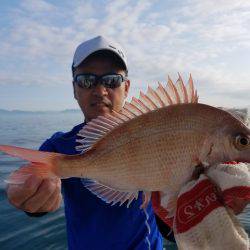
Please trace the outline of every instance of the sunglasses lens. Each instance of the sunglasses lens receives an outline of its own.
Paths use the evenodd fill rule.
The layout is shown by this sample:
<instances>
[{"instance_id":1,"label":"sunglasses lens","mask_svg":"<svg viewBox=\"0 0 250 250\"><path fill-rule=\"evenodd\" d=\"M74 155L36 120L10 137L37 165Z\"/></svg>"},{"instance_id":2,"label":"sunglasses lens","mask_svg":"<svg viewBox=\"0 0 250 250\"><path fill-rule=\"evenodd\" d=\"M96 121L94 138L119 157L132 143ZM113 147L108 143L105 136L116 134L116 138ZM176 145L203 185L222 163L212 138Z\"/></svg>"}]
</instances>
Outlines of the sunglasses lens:
<instances>
[{"instance_id":1,"label":"sunglasses lens","mask_svg":"<svg viewBox=\"0 0 250 250\"><path fill-rule=\"evenodd\" d=\"M90 88L94 85L96 78L94 75L78 75L76 78L76 82L80 87L85 88Z\"/></svg>"},{"instance_id":2,"label":"sunglasses lens","mask_svg":"<svg viewBox=\"0 0 250 250\"><path fill-rule=\"evenodd\" d=\"M123 80L121 75L107 75L102 77L102 83L105 87L110 88L116 88L120 86Z\"/></svg>"},{"instance_id":3,"label":"sunglasses lens","mask_svg":"<svg viewBox=\"0 0 250 250\"><path fill-rule=\"evenodd\" d=\"M115 74L109 74L98 77L98 76L90 74L80 74L75 77L75 81L76 83L79 87L88 89L93 87L94 86L99 83L100 84L107 88L115 88L120 87L122 83L124 80L122 76L123 75Z\"/></svg>"}]
</instances>

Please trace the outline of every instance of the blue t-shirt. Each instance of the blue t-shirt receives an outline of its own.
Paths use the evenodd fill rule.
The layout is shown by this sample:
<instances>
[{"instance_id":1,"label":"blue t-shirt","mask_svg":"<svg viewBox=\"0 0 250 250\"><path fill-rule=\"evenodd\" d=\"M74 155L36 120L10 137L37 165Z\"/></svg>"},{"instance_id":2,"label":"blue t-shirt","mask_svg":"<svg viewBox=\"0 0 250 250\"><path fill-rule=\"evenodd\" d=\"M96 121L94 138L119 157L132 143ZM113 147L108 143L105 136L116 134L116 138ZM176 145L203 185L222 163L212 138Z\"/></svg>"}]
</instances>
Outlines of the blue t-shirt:
<instances>
[{"instance_id":1,"label":"blue t-shirt","mask_svg":"<svg viewBox=\"0 0 250 250\"><path fill-rule=\"evenodd\" d=\"M162 237L157 227L151 203L148 206L145 210L139 208L142 203L142 195L140 194L138 200L132 202L129 208L126 207L126 204L121 206L117 205L112 206L106 203L94 195L88 190L83 185L80 178L70 178L62 180L62 190L64 199L67 227L68 245L69 249L80 250L82 249L87 250L117 250L115 249L124 250L147 250L149 249L154 250L163 249L163 244ZM70 155L79 154L75 149L76 144L75 142L77 134L84 124L76 125L70 132L65 133L59 132L55 133L52 137L44 142L39 150L45 151L56 152Z\"/></svg>"}]
</instances>

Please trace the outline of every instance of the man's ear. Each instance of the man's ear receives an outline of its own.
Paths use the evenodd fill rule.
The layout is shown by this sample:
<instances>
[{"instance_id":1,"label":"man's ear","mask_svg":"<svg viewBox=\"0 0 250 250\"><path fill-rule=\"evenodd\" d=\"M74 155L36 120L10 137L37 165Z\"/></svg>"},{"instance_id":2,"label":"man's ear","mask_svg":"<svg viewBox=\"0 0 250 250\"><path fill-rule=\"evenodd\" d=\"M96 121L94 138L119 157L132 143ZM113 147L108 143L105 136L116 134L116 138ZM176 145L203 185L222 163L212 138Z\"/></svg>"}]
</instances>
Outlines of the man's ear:
<instances>
[{"instance_id":1,"label":"man's ear","mask_svg":"<svg viewBox=\"0 0 250 250\"><path fill-rule=\"evenodd\" d=\"M125 99L127 97L130 87L130 80L126 80L125 83Z\"/></svg>"}]
</instances>

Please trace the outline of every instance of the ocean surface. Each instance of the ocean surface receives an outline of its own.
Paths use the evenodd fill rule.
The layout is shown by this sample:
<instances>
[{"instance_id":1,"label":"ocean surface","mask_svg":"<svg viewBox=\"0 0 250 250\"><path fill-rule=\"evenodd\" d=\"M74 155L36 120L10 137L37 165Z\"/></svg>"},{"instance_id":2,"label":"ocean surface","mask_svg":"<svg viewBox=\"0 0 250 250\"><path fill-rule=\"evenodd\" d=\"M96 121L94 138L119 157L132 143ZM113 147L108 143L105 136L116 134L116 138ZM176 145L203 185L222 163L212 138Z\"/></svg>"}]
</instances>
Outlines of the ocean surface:
<instances>
[{"instance_id":1,"label":"ocean surface","mask_svg":"<svg viewBox=\"0 0 250 250\"><path fill-rule=\"evenodd\" d=\"M25 163L18 159L9 157L0 153L0 237L0 250L9 250L22 249L27 250L31 249L34 250L67 249L66 229L63 206L57 211L38 218L33 218L29 217L23 212L14 208L8 203L5 191L5 184L3 180L14 170ZM69 131L73 126L82 122L81 114L77 112L73 112L35 113L5 112L7 113L0 113L0 144L7 144L30 148L37 149L43 141L51 136L55 131ZM250 232L250 208L246 208L245 213L241 214L240 219L247 231ZM177 249L173 244L166 249Z\"/></svg>"}]
</instances>

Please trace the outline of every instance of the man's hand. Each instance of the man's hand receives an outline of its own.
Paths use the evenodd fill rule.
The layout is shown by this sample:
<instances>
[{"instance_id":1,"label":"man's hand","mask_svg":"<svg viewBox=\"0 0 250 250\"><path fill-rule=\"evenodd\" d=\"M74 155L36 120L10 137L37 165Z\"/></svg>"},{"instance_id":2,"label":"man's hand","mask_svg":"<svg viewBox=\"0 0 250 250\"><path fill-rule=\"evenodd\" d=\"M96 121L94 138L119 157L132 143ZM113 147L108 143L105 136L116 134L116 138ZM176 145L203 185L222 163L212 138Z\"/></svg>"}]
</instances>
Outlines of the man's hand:
<instances>
[{"instance_id":1,"label":"man's hand","mask_svg":"<svg viewBox=\"0 0 250 250\"><path fill-rule=\"evenodd\" d=\"M35 175L29 175L23 184L8 184L7 189L7 193L8 199L11 204L17 208L27 212L34 213L47 212L51 212L57 210L60 206L62 200L61 189L61 181L59 178L47 179L43 179ZM19 173L26 167L23 167L16 171L14 175Z\"/></svg>"}]
</instances>

